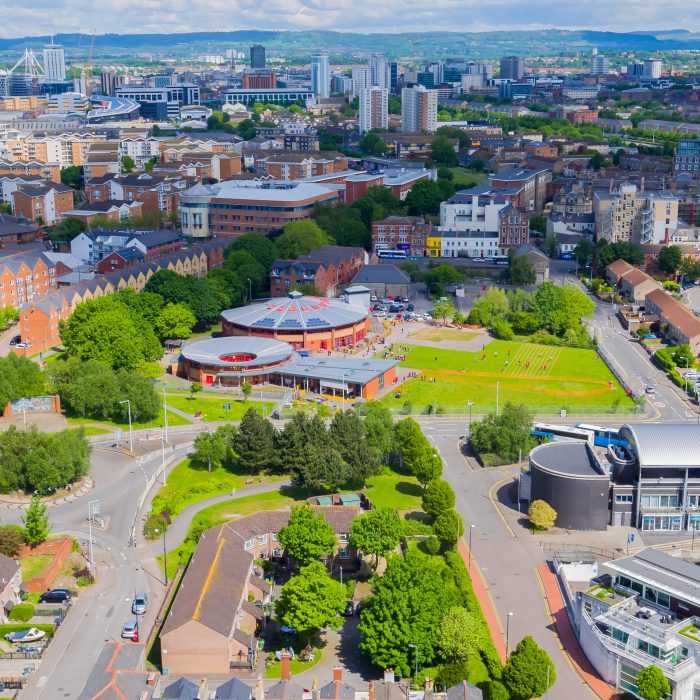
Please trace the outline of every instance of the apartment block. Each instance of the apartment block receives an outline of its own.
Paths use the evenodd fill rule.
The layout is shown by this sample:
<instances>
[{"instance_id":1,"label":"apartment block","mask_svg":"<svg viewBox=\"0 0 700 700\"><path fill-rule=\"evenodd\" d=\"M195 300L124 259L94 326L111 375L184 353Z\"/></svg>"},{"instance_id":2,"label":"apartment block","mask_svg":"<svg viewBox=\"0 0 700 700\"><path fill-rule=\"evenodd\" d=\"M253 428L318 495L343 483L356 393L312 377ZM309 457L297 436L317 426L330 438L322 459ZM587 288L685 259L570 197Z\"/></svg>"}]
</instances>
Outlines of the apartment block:
<instances>
[{"instance_id":1,"label":"apartment block","mask_svg":"<svg viewBox=\"0 0 700 700\"><path fill-rule=\"evenodd\" d=\"M380 250L400 250L405 251L407 256L413 256L422 257L426 255L426 240L428 232L432 231L432 225L426 223L423 217L397 216L390 216L372 223L372 248L376 253Z\"/></svg>"},{"instance_id":2,"label":"apartment block","mask_svg":"<svg viewBox=\"0 0 700 700\"><path fill-rule=\"evenodd\" d=\"M427 89L421 85L402 89L402 110L401 131L413 133L434 133L437 128L437 91Z\"/></svg>"},{"instance_id":3,"label":"apartment block","mask_svg":"<svg viewBox=\"0 0 700 700\"><path fill-rule=\"evenodd\" d=\"M611 242L623 241L640 244L656 244L666 242L678 226L678 197L666 192L647 192L633 184L621 184L615 191L595 191L593 199L597 239L603 238Z\"/></svg>"},{"instance_id":4,"label":"apartment block","mask_svg":"<svg viewBox=\"0 0 700 700\"><path fill-rule=\"evenodd\" d=\"M361 135L373 129L387 129L388 125L388 89L379 87L372 87L359 90L359 128Z\"/></svg>"},{"instance_id":5,"label":"apartment block","mask_svg":"<svg viewBox=\"0 0 700 700\"><path fill-rule=\"evenodd\" d=\"M700 140L694 139L681 139L675 153L673 166L675 174L691 174L696 178L700 170Z\"/></svg>"},{"instance_id":6,"label":"apartment block","mask_svg":"<svg viewBox=\"0 0 700 700\"><path fill-rule=\"evenodd\" d=\"M15 216L22 217L48 225L53 225L59 222L67 212L73 209L73 189L68 186L56 183L38 184L19 184L12 194L13 200L13 212Z\"/></svg>"}]
</instances>

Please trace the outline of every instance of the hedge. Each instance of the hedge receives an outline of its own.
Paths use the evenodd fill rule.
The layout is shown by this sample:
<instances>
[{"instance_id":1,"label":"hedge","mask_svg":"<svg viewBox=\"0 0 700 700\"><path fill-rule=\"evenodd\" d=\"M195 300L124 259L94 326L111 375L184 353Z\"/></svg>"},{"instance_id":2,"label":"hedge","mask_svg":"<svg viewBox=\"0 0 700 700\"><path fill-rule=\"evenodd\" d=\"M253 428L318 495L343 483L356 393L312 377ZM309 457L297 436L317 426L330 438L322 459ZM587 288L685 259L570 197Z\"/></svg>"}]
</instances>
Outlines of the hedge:
<instances>
[{"instance_id":1,"label":"hedge","mask_svg":"<svg viewBox=\"0 0 700 700\"><path fill-rule=\"evenodd\" d=\"M8 620L23 622L28 622L34 615L34 606L30 603L24 603L13 606L8 615Z\"/></svg>"},{"instance_id":2,"label":"hedge","mask_svg":"<svg viewBox=\"0 0 700 700\"><path fill-rule=\"evenodd\" d=\"M494 680L500 680L503 669L502 663L491 638L485 618L479 602L475 595L467 569L460 555L454 551L448 551L444 553L445 560L453 574L455 583L462 597L463 605L474 617L478 619L483 631L478 650L482 660L488 671L490 677Z\"/></svg>"}]
</instances>

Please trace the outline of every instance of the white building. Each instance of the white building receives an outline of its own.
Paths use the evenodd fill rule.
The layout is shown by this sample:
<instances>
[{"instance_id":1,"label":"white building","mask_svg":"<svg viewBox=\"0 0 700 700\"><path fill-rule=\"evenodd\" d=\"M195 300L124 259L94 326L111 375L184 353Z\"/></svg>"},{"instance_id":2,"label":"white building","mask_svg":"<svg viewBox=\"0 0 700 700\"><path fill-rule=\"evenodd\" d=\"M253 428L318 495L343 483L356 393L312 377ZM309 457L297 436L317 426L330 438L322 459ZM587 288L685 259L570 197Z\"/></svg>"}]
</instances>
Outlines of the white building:
<instances>
[{"instance_id":1,"label":"white building","mask_svg":"<svg viewBox=\"0 0 700 700\"><path fill-rule=\"evenodd\" d=\"M377 87L389 90L391 87L391 73L390 62L382 55L377 53L373 53L370 58L371 85Z\"/></svg>"},{"instance_id":2,"label":"white building","mask_svg":"<svg viewBox=\"0 0 700 700\"><path fill-rule=\"evenodd\" d=\"M436 90L429 90L420 85L402 89L402 116L401 131L411 133L434 133L437 128L437 102L438 94Z\"/></svg>"},{"instance_id":3,"label":"white building","mask_svg":"<svg viewBox=\"0 0 700 700\"><path fill-rule=\"evenodd\" d=\"M592 56L591 60L591 64L590 73L594 75L605 75L609 74L610 70L610 63L608 58L603 55L598 54Z\"/></svg>"},{"instance_id":4,"label":"white building","mask_svg":"<svg viewBox=\"0 0 700 700\"><path fill-rule=\"evenodd\" d=\"M643 74L643 78L648 79L657 79L661 77L662 61L658 59L645 59L644 62Z\"/></svg>"},{"instance_id":5,"label":"white building","mask_svg":"<svg viewBox=\"0 0 700 700\"><path fill-rule=\"evenodd\" d=\"M499 212L509 204L497 190L492 190L487 186L479 186L471 189L458 192L447 200L442 202L440 210L440 229L445 231L462 232L492 232L499 233Z\"/></svg>"},{"instance_id":6,"label":"white building","mask_svg":"<svg viewBox=\"0 0 700 700\"><path fill-rule=\"evenodd\" d=\"M325 54L314 54L311 59L311 91L320 98L328 98L330 95L330 76L329 57Z\"/></svg>"},{"instance_id":7,"label":"white building","mask_svg":"<svg viewBox=\"0 0 700 700\"><path fill-rule=\"evenodd\" d=\"M48 96L48 111L54 113L63 114L67 114L71 112L76 112L85 113L90 103L86 95L78 92L67 92Z\"/></svg>"},{"instance_id":8,"label":"white building","mask_svg":"<svg viewBox=\"0 0 700 700\"><path fill-rule=\"evenodd\" d=\"M576 100L589 100L597 98L600 87L599 85L590 86L586 85L572 85L566 86L562 89L562 96L567 99Z\"/></svg>"},{"instance_id":9,"label":"white building","mask_svg":"<svg viewBox=\"0 0 700 700\"><path fill-rule=\"evenodd\" d=\"M461 74L461 89L462 93L466 93L483 88L484 84L484 74Z\"/></svg>"},{"instance_id":10,"label":"white building","mask_svg":"<svg viewBox=\"0 0 700 700\"><path fill-rule=\"evenodd\" d=\"M143 169L148 161L152 158L160 155L159 140L153 137L143 136L121 136L119 143L119 155L120 161L126 156L130 156L138 169Z\"/></svg>"},{"instance_id":11,"label":"white building","mask_svg":"<svg viewBox=\"0 0 700 700\"><path fill-rule=\"evenodd\" d=\"M363 134L373 129L387 129L388 125L388 89L379 87L371 87L363 89L359 93L359 131Z\"/></svg>"},{"instance_id":12,"label":"white building","mask_svg":"<svg viewBox=\"0 0 700 700\"><path fill-rule=\"evenodd\" d=\"M441 231L439 235L441 243L440 256L444 258L455 257L484 258L491 258L499 256L499 231L474 231Z\"/></svg>"},{"instance_id":13,"label":"white building","mask_svg":"<svg viewBox=\"0 0 700 700\"><path fill-rule=\"evenodd\" d=\"M64 81L66 77L65 54L64 49L59 45L52 44L44 47L43 55L45 78L45 82L59 82Z\"/></svg>"},{"instance_id":14,"label":"white building","mask_svg":"<svg viewBox=\"0 0 700 700\"><path fill-rule=\"evenodd\" d=\"M372 80L371 67L357 67L352 69L353 94L358 97L361 91L372 86Z\"/></svg>"}]
</instances>

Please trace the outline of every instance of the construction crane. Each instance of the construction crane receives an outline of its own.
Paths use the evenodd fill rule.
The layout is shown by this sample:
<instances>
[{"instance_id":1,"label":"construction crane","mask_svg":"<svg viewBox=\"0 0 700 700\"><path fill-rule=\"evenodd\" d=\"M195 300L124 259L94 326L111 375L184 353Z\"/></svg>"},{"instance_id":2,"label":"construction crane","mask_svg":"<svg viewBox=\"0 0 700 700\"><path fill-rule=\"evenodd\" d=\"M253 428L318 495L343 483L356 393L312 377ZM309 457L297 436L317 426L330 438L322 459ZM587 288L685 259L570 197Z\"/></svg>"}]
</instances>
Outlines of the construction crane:
<instances>
[{"instance_id":1,"label":"construction crane","mask_svg":"<svg viewBox=\"0 0 700 700\"><path fill-rule=\"evenodd\" d=\"M91 41L88 52L86 65L83 66L81 77L81 87L84 87L85 94L89 97L91 93L92 62L92 58L95 40L96 31L94 29L91 37Z\"/></svg>"}]
</instances>

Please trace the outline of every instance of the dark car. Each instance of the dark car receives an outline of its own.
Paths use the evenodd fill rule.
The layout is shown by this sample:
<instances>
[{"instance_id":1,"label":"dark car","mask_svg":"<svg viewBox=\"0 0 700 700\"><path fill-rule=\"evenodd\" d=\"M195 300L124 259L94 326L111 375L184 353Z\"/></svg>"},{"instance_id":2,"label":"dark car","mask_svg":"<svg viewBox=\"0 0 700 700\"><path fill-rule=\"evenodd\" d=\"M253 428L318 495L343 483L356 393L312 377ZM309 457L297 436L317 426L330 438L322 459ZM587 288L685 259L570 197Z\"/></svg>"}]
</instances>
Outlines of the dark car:
<instances>
[{"instance_id":1,"label":"dark car","mask_svg":"<svg viewBox=\"0 0 700 700\"><path fill-rule=\"evenodd\" d=\"M390 313L395 313L400 312L402 308L401 306L396 304L392 304L389 308Z\"/></svg>"},{"instance_id":2,"label":"dark car","mask_svg":"<svg viewBox=\"0 0 700 700\"><path fill-rule=\"evenodd\" d=\"M53 589L42 594L39 599L39 603L65 603L69 602L71 598L71 594L68 589L59 588Z\"/></svg>"},{"instance_id":3,"label":"dark car","mask_svg":"<svg viewBox=\"0 0 700 700\"><path fill-rule=\"evenodd\" d=\"M21 342L21 335L17 335L13 336L10 341L10 345L12 346L16 345Z\"/></svg>"},{"instance_id":4,"label":"dark car","mask_svg":"<svg viewBox=\"0 0 700 700\"><path fill-rule=\"evenodd\" d=\"M406 308L407 311L412 312L416 309L415 308L414 304L410 303L409 303Z\"/></svg>"},{"instance_id":5,"label":"dark car","mask_svg":"<svg viewBox=\"0 0 700 700\"><path fill-rule=\"evenodd\" d=\"M345 606L345 608L343 612L343 615L347 617L351 617L354 615L355 611L354 605L352 601L348 601Z\"/></svg>"}]
</instances>

